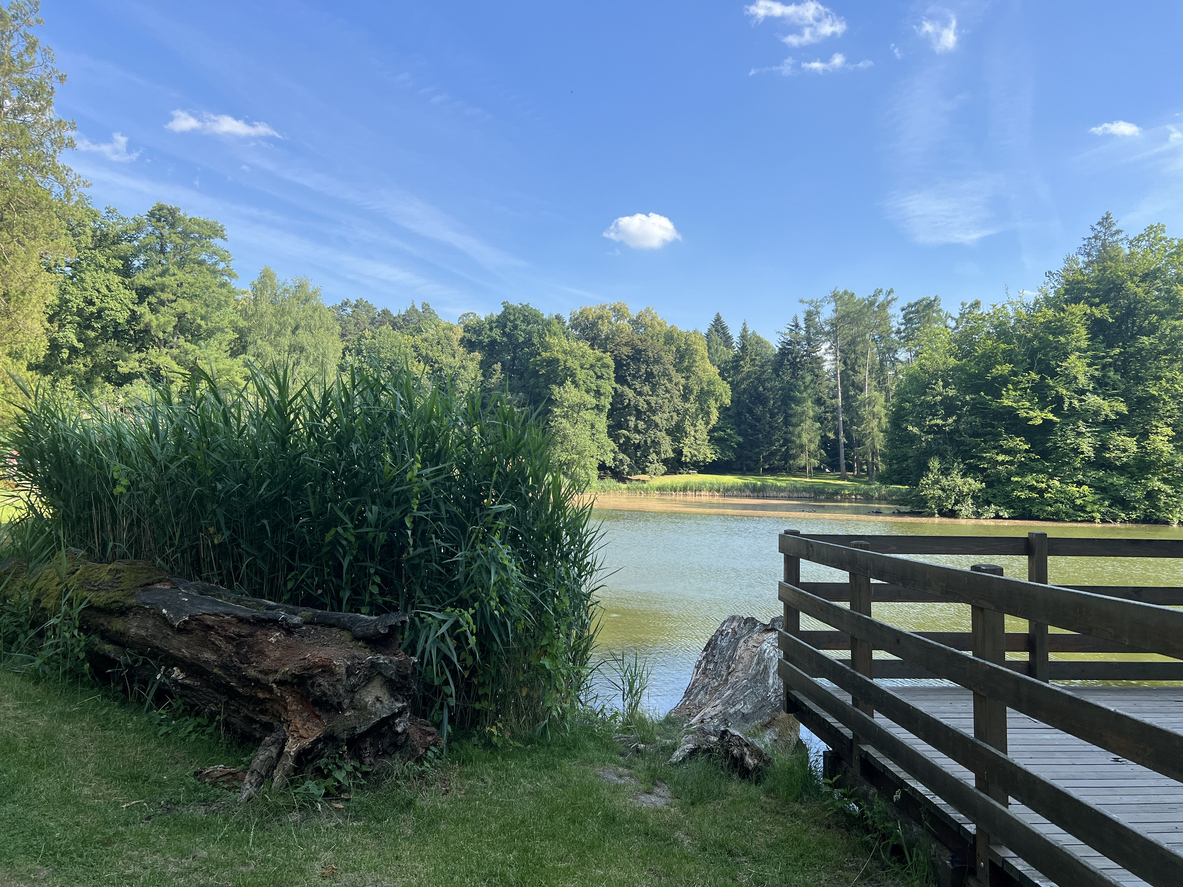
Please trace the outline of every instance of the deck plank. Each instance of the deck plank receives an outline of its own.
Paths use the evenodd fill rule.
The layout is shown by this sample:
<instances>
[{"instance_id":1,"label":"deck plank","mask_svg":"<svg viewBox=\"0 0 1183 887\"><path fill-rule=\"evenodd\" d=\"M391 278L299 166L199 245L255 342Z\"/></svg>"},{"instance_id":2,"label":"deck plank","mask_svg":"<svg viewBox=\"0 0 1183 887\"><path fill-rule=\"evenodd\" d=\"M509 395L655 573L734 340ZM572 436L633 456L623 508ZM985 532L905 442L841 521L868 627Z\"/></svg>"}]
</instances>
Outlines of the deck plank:
<instances>
[{"instance_id":1,"label":"deck plank","mask_svg":"<svg viewBox=\"0 0 1183 887\"><path fill-rule=\"evenodd\" d=\"M1012 710L1008 712L1008 745L1011 758L1183 855L1183 785ZM1183 733L1183 688L1134 687L1110 688L1072 688L1072 692L1090 700ZM959 687L898 686L891 688L917 707L972 735L972 693ZM1068 847L1120 883L1140 887L1146 884L1027 807L1012 801L1012 808L1018 816ZM882 716L878 718L885 727L962 780L973 783L970 772ZM933 804L957 822L969 826L967 819L893 766L896 773L915 785ZM1035 884L1052 883L1005 850L1002 854Z\"/></svg>"}]
</instances>

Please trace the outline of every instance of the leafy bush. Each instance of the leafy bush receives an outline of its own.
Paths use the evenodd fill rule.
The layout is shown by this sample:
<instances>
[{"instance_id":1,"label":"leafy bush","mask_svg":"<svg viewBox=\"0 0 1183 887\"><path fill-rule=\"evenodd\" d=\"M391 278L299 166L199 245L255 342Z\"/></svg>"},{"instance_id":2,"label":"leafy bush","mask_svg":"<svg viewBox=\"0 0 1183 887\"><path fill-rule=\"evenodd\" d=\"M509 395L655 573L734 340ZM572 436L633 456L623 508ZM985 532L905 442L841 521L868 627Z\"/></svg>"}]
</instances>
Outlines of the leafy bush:
<instances>
[{"instance_id":1,"label":"leafy bush","mask_svg":"<svg viewBox=\"0 0 1183 887\"><path fill-rule=\"evenodd\" d=\"M404 646L419 658L424 708L434 713L443 728L492 722L534 728L566 715L582 690L594 634L592 586L598 540L589 508L554 467L549 439L535 420L499 400L457 396L444 386L422 387L406 372L388 374L359 366L318 386L294 384L286 371L255 372L242 390L228 391L198 370L183 387L159 386L145 400L118 409L87 399L71 401L34 391L20 408L5 450L14 452L9 478L29 513L53 519L68 542L101 559L132 558L154 561L174 573L300 606L374 613L399 610L413 616Z\"/></svg>"},{"instance_id":2,"label":"leafy bush","mask_svg":"<svg viewBox=\"0 0 1183 887\"><path fill-rule=\"evenodd\" d=\"M928 515L953 516L964 519L995 516L994 510L989 508L979 508L974 499L985 487L984 483L966 475L960 462L943 463L935 457L928 462L928 469L918 484L917 497L922 508Z\"/></svg>"}]
</instances>

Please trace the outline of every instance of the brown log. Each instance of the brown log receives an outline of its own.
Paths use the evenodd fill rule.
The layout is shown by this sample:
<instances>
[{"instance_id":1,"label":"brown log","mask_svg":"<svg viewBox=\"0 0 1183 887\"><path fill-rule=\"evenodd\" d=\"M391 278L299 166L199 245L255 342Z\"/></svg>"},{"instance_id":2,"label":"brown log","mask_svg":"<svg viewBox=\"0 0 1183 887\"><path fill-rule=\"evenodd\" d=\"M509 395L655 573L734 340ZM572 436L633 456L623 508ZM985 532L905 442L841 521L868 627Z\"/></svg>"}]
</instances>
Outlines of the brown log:
<instances>
[{"instance_id":1,"label":"brown log","mask_svg":"<svg viewBox=\"0 0 1183 887\"><path fill-rule=\"evenodd\" d=\"M414 659L400 649L401 633L409 618L404 613L375 616L301 609L242 596L209 584L173 578L149 564L123 561L96 565L75 557L30 576L19 561L0 565L0 598L28 593L33 607L46 617L59 613L66 592L87 602L79 615L79 628L86 635L92 666L97 676L129 670L129 663L138 663L139 673L192 709L218 715L225 726L245 738L263 743L243 787L242 800L249 800L269 777L279 787L294 771L329 753L369 765L390 757L418 758L441 741L433 727L411 713Z\"/></svg>"}]
</instances>

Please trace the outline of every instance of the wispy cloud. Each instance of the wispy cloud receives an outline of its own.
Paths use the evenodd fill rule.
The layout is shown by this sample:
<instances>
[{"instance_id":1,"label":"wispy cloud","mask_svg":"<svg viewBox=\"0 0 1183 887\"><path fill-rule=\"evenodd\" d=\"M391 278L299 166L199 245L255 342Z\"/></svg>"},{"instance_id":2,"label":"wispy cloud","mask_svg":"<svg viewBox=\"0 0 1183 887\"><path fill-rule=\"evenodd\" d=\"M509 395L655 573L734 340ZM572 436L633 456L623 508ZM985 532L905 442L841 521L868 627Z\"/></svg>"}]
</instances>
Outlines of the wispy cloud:
<instances>
[{"instance_id":1,"label":"wispy cloud","mask_svg":"<svg viewBox=\"0 0 1183 887\"><path fill-rule=\"evenodd\" d=\"M639 213L631 216L617 218L603 233L604 237L622 243L634 249L659 249L673 241L683 239L669 218L655 213L643 214Z\"/></svg>"},{"instance_id":2,"label":"wispy cloud","mask_svg":"<svg viewBox=\"0 0 1183 887\"><path fill-rule=\"evenodd\" d=\"M1089 131L1096 135L1112 135L1122 137L1138 136L1142 131L1140 127L1134 124L1121 120L1104 123L1098 126L1092 127Z\"/></svg>"},{"instance_id":3,"label":"wispy cloud","mask_svg":"<svg viewBox=\"0 0 1183 887\"><path fill-rule=\"evenodd\" d=\"M953 13L942 9L943 21L926 18L922 19L921 24L915 28L917 33L929 39L934 52L940 54L952 52L958 45L957 20Z\"/></svg>"},{"instance_id":4,"label":"wispy cloud","mask_svg":"<svg viewBox=\"0 0 1183 887\"><path fill-rule=\"evenodd\" d=\"M204 113L199 118L186 111L174 110L170 121L165 124L165 128L176 133L195 132L202 134L241 138L263 138L267 137L282 138L272 127L262 122L249 123L229 115Z\"/></svg>"},{"instance_id":5,"label":"wispy cloud","mask_svg":"<svg viewBox=\"0 0 1183 887\"><path fill-rule=\"evenodd\" d=\"M914 242L924 245L959 244L972 244L1005 228L999 221L998 209L1003 197L1004 183L1000 176L986 174L963 180L948 180L910 191L894 193L887 201L888 215L904 228Z\"/></svg>"},{"instance_id":6,"label":"wispy cloud","mask_svg":"<svg viewBox=\"0 0 1183 887\"><path fill-rule=\"evenodd\" d=\"M800 3L785 4L771 0L759 0L745 8L745 13L758 24L767 19L774 19L801 29L799 33L792 33L781 37L782 41L792 47L799 47L820 42L830 37L843 35L847 28L845 20L815 0L806 0Z\"/></svg>"},{"instance_id":7,"label":"wispy cloud","mask_svg":"<svg viewBox=\"0 0 1183 887\"><path fill-rule=\"evenodd\" d=\"M848 63L844 54L835 52L827 63L819 60L801 63L801 69L812 73L828 73L841 70L856 70L870 67L874 64L868 59L852 65Z\"/></svg>"},{"instance_id":8,"label":"wispy cloud","mask_svg":"<svg viewBox=\"0 0 1183 887\"><path fill-rule=\"evenodd\" d=\"M873 61L865 60L855 64L850 64L843 53L834 53L828 61L817 60L810 62L798 62L792 57L786 59L779 65L762 68L755 68L750 71L750 75L767 72L775 72L787 76L791 76L801 72L817 74L824 74L844 70L858 70L873 67Z\"/></svg>"},{"instance_id":9,"label":"wispy cloud","mask_svg":"<svg viewBox=\"0 0 1183 887\"><path fill-rule=\"evenodd\" d=\"M129 139L116 131L112 136L112 140L107 143L95 143L83 138L76 141L76 150L99 153L107 159L116 162L132 162L140 155L142 149L138 149L133 153L129 153L127 149Z\"/></svg>"}]
</instances>

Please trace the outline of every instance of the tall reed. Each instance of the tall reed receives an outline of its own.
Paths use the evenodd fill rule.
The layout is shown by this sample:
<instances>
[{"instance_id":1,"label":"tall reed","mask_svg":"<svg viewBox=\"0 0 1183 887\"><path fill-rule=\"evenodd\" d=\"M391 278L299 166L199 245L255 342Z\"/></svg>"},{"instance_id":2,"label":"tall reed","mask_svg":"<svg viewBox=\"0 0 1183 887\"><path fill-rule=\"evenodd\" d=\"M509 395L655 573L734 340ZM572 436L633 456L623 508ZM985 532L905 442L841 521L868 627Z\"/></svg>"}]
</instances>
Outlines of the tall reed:
<instances>
[{"instance_id":1,"label":"tall reed","mask_svg":"<svg viewBox=\"0 0 1183 887\"><path fill-rule=\"evenodd\" d=\"M119 409L81 397L70 401L39 391L28 392L6 444L9 480L28 511L57 521L67 542L100 559L135 558L157 562L177 575L198 578L271 599L309 607L366 612L401 611L414 616L405 645L418 656L424 699L443 727L501 722L509 730L560 719L577 702L594 638L592 584L598 545L590 510L551 462L550 441L537 422L501 400L455 395L445 386L422 386L406 372L386 375L365 367L318 385L298 384L284 370L254 371L244 389L227 391L199 370L182 387L159 386L144 400Z\"/></svg>"}]
</instances>

